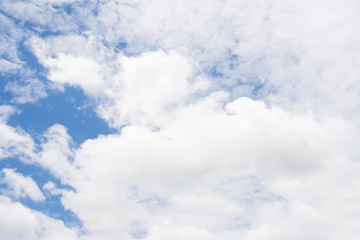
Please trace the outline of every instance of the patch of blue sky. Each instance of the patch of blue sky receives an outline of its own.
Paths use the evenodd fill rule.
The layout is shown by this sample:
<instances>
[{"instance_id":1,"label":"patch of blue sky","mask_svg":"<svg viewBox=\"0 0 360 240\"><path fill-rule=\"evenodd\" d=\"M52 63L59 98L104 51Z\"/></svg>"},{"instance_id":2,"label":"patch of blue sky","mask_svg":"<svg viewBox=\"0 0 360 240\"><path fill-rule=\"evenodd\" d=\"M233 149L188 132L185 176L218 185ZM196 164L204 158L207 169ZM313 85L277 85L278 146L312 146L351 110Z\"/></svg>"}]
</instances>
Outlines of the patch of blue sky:
<instances>
[{"instance_id":1,"label":"patch of blue sky","mask_svg":"<svg viewBox=\"0 0 360 240\"><path fill-rule=\"evenodd\" d=\"M217 66L213 66L208 72L208 74L212 77L218 78L222 78L224 75L224 73L220 70L219 69Z\"/></svg>"},{"instance_id":2,"label":"patch of blue sky","mask_svg":"<svg viewBox=\"0 0 360 240\"><path fill-rule=\"evenodd\" d=\"M16 169L16 171L21 173L26 176L31 176L36 183L41 187L45 184L50 181L54 182L59 188L70 190L74 190L72 187L65 184L63 184L46 169L45 169L39 165L35 164L31 164L25 163L20 160L16 157L11 157L13 158L7 158L1 159L0 164L1 169L6 168L12 168Z\"/></svg>"},{"instance_id":3,"label":"patch of blue sky","mask_svg":"<svg viewBox=\"0 0 360 240\"><path fill-rule=\"evenodd\" d=\"M46 201L36 202L35 202L28 198L21 198L20 201L23 205L36 211L42 212L44 214L49 217L59 220L63 221L66 226L72 228L76 228L81 229L82 225L82 224L81 220L77 217L75 213L69 210L64 208L64 207L61 203L61 196L59 195L52 195L45 193L46 199Z\"/></svg>"},{"instance_id":4,"label":"patch of blue sky","mask_svg":"<svg viewBox=\"0 0 360 240\"><path fill-rule=\"evenodd\" d=\"M230 72L237 69L242 60L241 56L238 55L233 53L230 49L228 49L226 54L224 57L224 58L217 62L215 64L210 70L210 74L211 74L217 77L222 77Z\"/></svg>"},{"instance_id":5,"label":"patch of blue sky","mask_svg":"<svg viewBox=\"0 0 360 240\"><path fill-rule=\"evenodd\" d=\"M39 63L37 58L28 48L25 41L23 41L19 43L17 47L19 59L26 63L26 65L25 66L30 68L33 72L34 70L34 74L37 74L37 78L46 80L45 79L45 77L43 75L47 70Z\"/></svg>"},{"instance_id":6,"label":"patch of blue sky","mask_svg":"<svg viewBox=\"0 0 360 240\"><path fill-rule=\"evenodd\" d=\"M257 82L258 83L254 84L253 94L257 96L259 95L261 90L263 89L264 85L263 83Z\"/></svg>"},{"instance_id":7,"label":"patch of blue sky","mask_svg":"<svg viewBox=\"0 0 360 240\"><path fill-rule=\"evenodd\" d=\"M42 28L40 24L30 22L20 18L18 18L7 13L7 12L0 10L0 13L5 16L13 22L16 27L18 27L19 31L20 29L23 35L24 35L28 34L32 32L36 34L40 32L38 31ZM0 30L3 34L4 29L0 29Z\"/></svg>"},{"instance_id":8,"label":"patch of blue sky","mask_svg":"<svg viewBox=\"0 0 360 240\"><path fill-rule=\"evenodd\" d=\"M36 133L41 134L54 124L58 123L65 126L68 130L68 132L75 142L76 146L88 139L95 138L100 134L105 135L117 132L116 129L109 128L106 122L97 116L89 98L83 94L82 90L70 87L66 87L64 92L49 95L47 98L39 100L36 104L24 104L18 107L21 111L21 113L10 117L8 124L12 126L19 126L29 133Z\"/></svg>"},{"instance_id":9,"label":"patch of blue sky","mask_svg":"<svg viewBox=\"0 0 360 240\"><path fill-rule=\"evenodd\" d=\"M12 97L10 93L5 91L7 83L8 83L6 75L9 75L7 74L2 74L0 71L0 89L1 93L0 96L0 105L7 104L9 104Z\"/></svg>"},{"instance_id":10,"label":"patch of blue sky","mask_svg":"<svg viewBox=\"0 0 360 240\"><path fill-rule=\"evenodd\" d=\"M77 106L83 106L87 100L86 96L80 91L75 89L66 88L65 92L53 94L44 101L40 101L34 104L28 103L15 106L22 112L20 114L12 116L9 120L8 124L15 127L19 126L32 135L35 140L40 140L39 136L49 127L56 123L64 124L67 127L75 142L78 144L89 138L97 137L98 134L107 134L113 132L102 119L97 118L96 114L89 108L79 110ZM28 50L25 42L27 37L33 34L37 35L41 32L40 37L59 34L59 32L32 22L23 20L10 15L0 9L0 14L2 14L12 22L22 34L18 41L13 42L17 57L23 62L22 69L8 72L0 72L0 104L8 104L13 105L11 92L5 91L6 87L9 82L17 82L20 86L28 78L35 78L47 83L45 76L47 70L38 62L36 57ZM32 209L42 212L50 217L62 220L68 226L76 226L80 227L81 223L74 213L65 209L61 203L59 195L55 196L45 192L47 200L40 202L35 202L28 198L22 198L18 200L24 205ZM19 159L18 157L1 159L0 164L0 169L11 168L26 176L31 176L41 189L49 181L54 182L59 188L73 191L72 187L63 184L47 170L35 164L26 164ZM0 27L0 33L4 38L10 34L6 27ZM0 57L4 59L8 59L5 51ZM7 186L3 184L0 188L3 189Z\"/></svg>"},{"instance_id":11,"label":"patch of blue sky","mask_svg":"<svg viewBox=\"0 0 360 240\"><path fill-rule=\"evenodd\" d=\"M30 35L31 34L44 38L54 36L66 35L71 33L74 32L79 32L78 28L80 28L77 26L74 28L75 25L68 25L72 27L67 28L61 27L55 27L51 25L41 25L41 24L28 21L27 21L23 24L22 29L28 31Z\"/></svg>"},{"instance_id":12,"label":"patch of blue sky","mask_svg":"<svg viewBox=\"0 0 360 240\"><path fill-rule=\"evenodd\" d=\"M74 213L64 208L65 207L61 204L60 195L52 195L45 191L43 192L47 200L43 201L35 202L28 198L24 197L17 200L29 208L43 213L48 216L57 219L62 220L64 224L70 227L81 227L82 225L81 221L77 217ZM52 175L49 171L41 167L34 164L27 164L21 161L17 158L6 158L1 160L0 161L0 169L9 168L14 169L18 172L25 176L29 176L36 182L40 189L47 183L50 181L54 183L58 188L66 190L74 191L74 189L70 186L62 184L59 180ZM4 189L7 187L0 184L0 189Z\"/></svg>"},{"instance_id":13,"label":"patch of blue sky","mask_svg":"<svg viewBox=\"0 0 360 240\"><path fill-rule=\"evenodd\" d=\"M21 40L16 46L18 59L23 62L23 66L21 66L21 69L9 72L0 72L0 76L1 80L0 82L1 98L1 102L9 104L11 101L11 94L5 91L6 86L8 82L16 82L20 84L23 81L30 78L35 78L43 81L47 81L44 75L47 70L39 63L37 59L29 50L26 46L25 40Z\"/></svg>"},{"instance_id":14,"label":"patch of blue sky","mask_svg":"<svg viewBox=\"0 0 360 240\"><path fill-rule=\"evenodd\" d=\"M124 51L126 49L127 45L128 45L126 41L120 41L116 44L115 49L115 51L116 53L122 51Z\"/></svg>"},{"instance_id":15,"label":"patch of blue sky","mask_svg":"<svg viewBox=\"0 0 360 240\"><path fill-rule=\"evenodd\" d=\"M98 11L97 7L98 5L98 1L75 1L71 3L63 3L60 5L53 5L53 8L57 8L59 12L62 12L63 17L68 17L70 18L72 23L75 23L76 27L76 32L77 30L79 34L86 31L91 30L91 26L89 24L89 17L95 17L98 15Z\"/></svg>"},{"instance_id":16,"label":"patch of blue sky","mask_svg":"<svg viewBox=\"0 0 360 240\"><path fill-rule=\"evenodd\" d=\"M70 4L64 4L62 7L62 9L67 13L65 14L71 15L71 14L73 10L72 5Z\"/></svg>"},{"instance_id":17,"label":"patch of blue sky","mask_svg":"<svg viewBox=\"0 0 360 240\"><path fill-rule=\"evenodd\" d=\"M98 12L98 7L99 1L97 0L83 0L81 1L76 1L68 3L66 2L61 3L53 4L53 8L60 9L62 9L69 15L76 13L75 9L79 7L79 8L86 9L84 8L91 9L91 13L97 16Z\"/></svg>"},{"instance_id":18,"label":"patch of blue sky","mask_svg":"<svg viewBox=\"0 0 360 240\"><path fill-rule=\"evenodd\" d=\"M28 103L16 106L22 112L17 115L13 115L9 120L8 124L12 126L21 126L26 132L41 134L49 127L56 123L62 124L67 128L69 133L72 137L76 144L80 144L87 139L91 138L95 138L100 134L108 134L115 133L117 130L109 128L105 121L97 117L90 99L79 89L66 86L64 92L54 91L48 91L49 96L45 99L41 99L34 104ZM23 42L18 45L18 53L19 57L32 72L32 76L23 76L21 72L1 74L0 89L2 91L0 100L2 104L11 104L12 94L5 91L7 82L12 81L18 81L21 85L21 79L31 77L41 80L45 85L50 82L45 77L47 69L42 66L34 55L27 49L26 44Z\"/></svg>"},{"instance_id":19,"label":"patch of blue sky","mask_svg":"<svg viewBox=\"0 0 360 240\"><path fill-rule=\"evenodd\" d=\"M241 65L243 60L241 56L235 54L228 50L228 52L224 58L219 61L213 63L206 67L205 73L211 78L218 82L220 86L225 88L229 87L231 88L238 83L244 83L240 80L245 80L243 70Z\"/></svg>"},{"instance_id":20,"label":"patch of blue sky","mask_svg":"<svg viewBox=\"0 0 360 240\"><path fill-rule=\"evenodd\" d=\"M239 65L239 56L235 54L231 54L230 52L230 55L228 59L228 65L230 70L232 70L236 69Z\"/></svg>"},{"instance_id":21,"label":"patch of blue sky","mask_svg":"<svg viewBox=\"0 0 360 240\"><path fill-rule=\"evenodd\" d=\"M243 68L242 64L243 60L241 56L236 55L229 52L227 57L218 62L214 63L205 72L213 81L217 85L219 89L231 93L230 100L233 100L239 97L249 97L253 99L261 99L263 95L263 88L265 85L264 80L257 75L253 73L249 74L246 70L242 69ZM242 88L242 90L238 90Z\"/></svg>"}]
</instances>

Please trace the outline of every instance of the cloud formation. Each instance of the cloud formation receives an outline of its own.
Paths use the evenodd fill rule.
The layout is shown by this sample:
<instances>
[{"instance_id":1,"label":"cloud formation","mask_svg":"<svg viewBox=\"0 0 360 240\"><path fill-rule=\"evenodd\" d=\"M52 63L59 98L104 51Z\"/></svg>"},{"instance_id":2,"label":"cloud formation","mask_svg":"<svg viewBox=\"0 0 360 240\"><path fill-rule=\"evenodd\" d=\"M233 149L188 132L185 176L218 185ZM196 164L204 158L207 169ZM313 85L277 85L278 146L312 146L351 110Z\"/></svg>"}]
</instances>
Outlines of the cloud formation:
<instances>
[{"instance_id":1,"label":"cloud formation","mask_svg":"<svg viewBox=\"0 0 360 240\"><path fill-rule=\"evenodd\" d=\"M245 0L135 1L2 1L1 8L0 66L1 76L6 82L1 90L11 96L0 104L0 136L1 180L0 214L14 216L7 221L0 221L0 237L6 239L77 239L86 240L109 239L212 239L217 240L240 239L249 240L284 239L357 239L360 233L358 227L360 213L357 209L360 193L356 184L359 180L359 79L360 33L358 28L360 4L356 1L306 1L291 3L280 0L252 1ZM115 131L76 144L73 139L75 133L66 122L54 121L41 133L14 123L10 118L30 106L51 104L50 96L67 96L68 89L75 89L82 94L90 107L78 107L78 111L91 111ZM25 166L37 166L47 174L40 182L13 165L15 159ZM35 209L26 203L27 198L39 204L51 203L66 216L51 214L52 209ZM66 220L71 212L80 224ZM76 114L72 121L79 121Z\"/></svg>"},{"instance_id":2,"label":"cloud formation","mask_svg":"<svg viewBox=\"0 0 360 240\"><path fill-rule=\"evenodd\" d=\"M40 190L35 182L30 177L26 177L20 174L15 172L14 169L2 169L1 174L1 178L0 182L7 185L8 190L5 193L5 195L9 195L15 197L15 198L28 197L32 200L35 201L44 201L45 197Z\"/></svg>"},{"instance_id":3,"label":"cloud formation","mask_svg":"<svg viewBox=\"0 0 360 240\"><path fill-rule=\"evenodd\" d=\"M14 107L7 105L1 105L0 108L0 159L5 158L17 156L23 159L31 158L34 154L34 142L30 135L23 130L19 127L14 128L6 124L6 122L10 116L16 113L16 109Z\"/></svg>"}]
</instances>

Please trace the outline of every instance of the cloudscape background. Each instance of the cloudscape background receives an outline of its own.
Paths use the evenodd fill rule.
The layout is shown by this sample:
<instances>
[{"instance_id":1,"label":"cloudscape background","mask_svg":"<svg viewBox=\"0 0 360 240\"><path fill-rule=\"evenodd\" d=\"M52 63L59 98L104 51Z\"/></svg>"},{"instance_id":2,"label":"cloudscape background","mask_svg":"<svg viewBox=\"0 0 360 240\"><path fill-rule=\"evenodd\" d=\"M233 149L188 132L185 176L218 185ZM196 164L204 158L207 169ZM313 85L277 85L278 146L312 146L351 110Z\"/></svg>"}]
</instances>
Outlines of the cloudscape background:
<instances>
[{"instance_id":1,"label":"cloudscape background","mask_svg":"<svg viewBox=\"0 0 360 240\"><path fill-rule=\"evenodd\" d=\"M298 1L276 0L111 0L87 1L59 0L1 0L0 8L0 239L9 240L31 239L52 240L130 240L134 239L153 240L289 240L358 240L360 235L360 141L360 0L311 0Z\"/></svg>"}]
</instances>

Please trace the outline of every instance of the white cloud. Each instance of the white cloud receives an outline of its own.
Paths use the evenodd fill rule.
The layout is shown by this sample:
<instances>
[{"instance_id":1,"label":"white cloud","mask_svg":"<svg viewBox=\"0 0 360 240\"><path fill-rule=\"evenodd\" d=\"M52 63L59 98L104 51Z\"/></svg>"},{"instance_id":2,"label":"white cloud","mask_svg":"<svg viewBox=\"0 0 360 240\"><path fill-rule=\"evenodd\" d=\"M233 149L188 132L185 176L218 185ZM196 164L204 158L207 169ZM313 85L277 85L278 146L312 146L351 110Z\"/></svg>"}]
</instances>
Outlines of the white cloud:
<instances>
[{"instance_id":1,"label":"white cloud","mask_svg":"<svg viewBox=\"0 0 360 240\"><path fill-rule=\"evenodd\" d=\"M136 124L145 125L149 124L158 125L166 115L183 102L185 97L190 93L188 78L191 72L191 67L184 57L173 51L166 53L162 51L145 53L138 57L128 57L120 56L119 63L121 70L115 78L114 81L118 80L118 89L113 89L110 92L110 84L106 97L111 98L110 102L106 102L100 106L98 111L100 115L112 125L118 127L124 124Z\"/></svg>"},{"instance_id":2,"label":"white cloud","mask_svg":"<svg viewBox=\"0 0 360 240\"><path fill-rule=\"evenodd\" d=\"M11 115L14 115L15 113L19 113L19 111L17 109L10 105L0 105L0 121L1 123L5 123Z\"/></svg>"},{"instance_id":3,"label":"white cloud","mask_svg":"<svg viewBox=\"0 0 360 240\"><path fill-rule=\"evenodd\" d=\"M350 210L357 202L355 185L349 189L342 189L343 184L348 186L356 177L356 164L346 159L357 156L359 152L346 150L354 139L349 132L355 131L345 120L316 121L313 115L292 114L275 107L269 108L261 101L255 101L248 98L241 98L228 102L228 93L218 92L192 104L180 106L174 111L170 120L165 122L157 132L138 126L130 126L123 128L121 133L86 141L80 148L75 150L71 148L71 138L62 125L54 125L43 134L45 138L38 156L32 160L47 169L64 183L71 185L76 191L57 189L55 185L47 184L43 188L60 197L66 209L72 210L83 222L86 233L83 239L113 239L120 236L127 240L139 235L149 239L172 237L182 239L184 234L189 233L189 238L202 236L215 239L227 239L240 236L246 239L265 239L269 234L280 239L296 236L312 238L327 236L329 229L333 229L332 234L350 239L357 235L352 226L357 219L348 215ZM252 205L229 193L219 190L223 180L249 175L257 176L265 181L265 186L280 199L263 199ZM336 189L343 190L343 195L350 194L354 199L334 198L332 193ZM318 226L311 236L294 226L302 225L305 230L309 225ZM8 106L3 106L4 120L16 110ZM137 197L129 193L134 186L144 192ZM343 224L326 220L329 216L343 219ZM334 186L320 195L316 192L326 186ZM346 183L340 179L346 174L352 181ZM323 201L330 197L335 199L328 204L322 205ZM332 169L338 170L338 176L332 180ZM248 188L247 184L237 185L233 187ZM351 207L340 208L345 203ZM339 209L334 215L331 209ZM336 188L334 183L342 183ZM353 232L345 234L348 229ZM250 230L243 226L251 226Z\"/></svg>"},{"instance_id":4,"label":"white cloud","mask_svg":"<svg viewBox=\"0 0 360 240\"><path fill-rule=\"evenodd\" d=\"M106 57L106 51L100 51L99 58L95 58L93 50L99 41L90 37L69 36L62 39L54 38L44 41L33 39L32 45L37 55L44 65L49 67L49 78L54 81L81 87L88 95L98 99L98 114L115 127L128 122L134 126L122 128L120 135L101 136L97 139L86 141L75 153L72 167L80 171L69 170L57 175L73 186L77 191L62 191L62 203L82 220L88 233L87 238L112 238L120 236L126 239L141 234L150 239L169 236L181 238L189 223L195 236L206 236L217 239L250 238L261 239L269 234L267 229L275 229L273 236L279 238L301 236L309 239L326 236L329 228L336 222L328 223L323 217L331 208L320 209L312 207L308 201L297 198L287 199L286 192L278 191L272 185L284 176L288 183L299 177L310 178L328 164L333 165L332 157L355 157L360 155L355 146L358 138L351 134L359 129L341 117L335 118L331 117L321 118L311 113L291 113L275 106L270 108L262 101L254 101L248 98L230 100L229 93L221 91L196 100L192 83L194 67L193 62L173 51L166 53L162 51L144 53L138 56L130 57L116 54ZM253 205L213 189L223 180L250 174L264 180L267 187L273 191L269 193L270 199L259 200ZM310 218L314 226L325 226L314 231L314 235L309 236L293 227L302 223L305 229ZM66 38L83 41L83 51L76 50L63 44ZM201 211L202 204L209 209L211 204L227 206L234 210ZM147 194L141 198L126 195L134 186ZM141 126L160 126L157 132L153 132ZM221 203L217 204L206 200L215 195ZM176 227L165 227L159 218ZM59 51L52 49L52 44L59 47ZM187 206L193 206L197 210L190 211ZM345 227L341 224L338 231L344 231ZM65 157L59 164L66 163L65 155L58 154ZM285 98L285 103L292 103L291 99ZM287 225L283 229L274 227L278 226ZM247 95L251 95L251 90L247 89ZM325 196L331 196L331 192L326 192ZM115 59L110 65L108 59ZM353 224L354 220L350 219L348 224ZM289 205L292 210L287 214ZM304 215L305 209L310 214ZM356 235L350 234L348 239ZM284 97L280 92L279 98Z\"/></svg>"},{"instance_id":5,"label":"white cloud","mask_svg":"<svg viewBox=\"0 0 360 240\"><path fill-rule=\"evenodd\" d=\"M50 183L45 185L44 189L60 196L65 208L74 212L83 223L86 233L81 239L115 239L120 236L125 239L133 239L140 235L145 239L183 238L186 233L189 238L228 239L239 237L246 239L266 239L271 236L281 239L296 238L317 239L326 236L338 236L356 240L357 232L353 226L357 220L356 215L348 215L359 200L356 193L357 164L347 159L347 155L334 139L345 130L345 126L337 126L337 132L332 131L336 125L343 125L347 122L339 121L321 125L310 115L292 115L278 108L269 108L262 102L242 97L223 106L227 99L227 94L220 92L190 105L181 107L176 110L171 121L166 122L159 131L153 132L144 127L131 126L123 128L121 133L86 141L79 149L71 150L71 139L62 125L55 125L47 131L38 162L64 182L74 187L76 191L62 190ZM230 179L252 174L264 180L264 187L279 198L266 196L253 202L253 193L245 197L247 189L255 187L252 182L238 184ZM222 190L224 180L233 182L231 187L245 190L240 197ZM335 198L334 191L343 191ZM348 181L341 180L344 175L349 177ZM338 175L334 177L333 172L336 168ZM311 234L304 230L311 228Z\"/></svg>"},{"instance_id":6,"label":"white cloud","mask_svg":"<svg viewBox=\"0 0 360 240\"><path fill-rule=\"evenodd\" d=\"M76 1L74 0L41 0L39 1L33 1L35 2L39 2L43 4L45 3L46 4L51 3L49 4L54 4L69 3Z\"/></svg>"},{"instance_id":7,"label":"white cloud","mask_svg":"<svg viewBox=\"0 0 360 240\"><path fill-rule=\"evenodd\" d=\"M70 15L66 14L66 12L59 9L54 8L53 5L48 3L48 1L12 1L4 0L6 1L1 1L0 6L3 11L13 18L30 23L30 29L37 33L41 33L45 31L60 32L71 32L79 27L74 23L73 23ZM57 2L59 3L62 1L52 1L53 3Z\"/></svg>"},{"instance_id":8,"label":"white cloud","mask_svg":"<svg viewBox=\"0 0 360 240\"><path fill-rule=\"evenodd\" d=\"M14 128L6 124L6 122L11 115L17 112L17 110L11 106L7 105L1 105L0 108L0 159L10 157L19 156L22 160L27 160L31 159L34 155L35 145L33 140L30 135L25 132L19 127Z\"/></svg>"},{"instance_id":9,"label":"white cloud","mask_svg":"<svg viewBox=\"0 0 360 240\"><path fill-rule=\"evenodd\" d=\"M0 212L1 216L7 216L0 219L0 238L2 239L23 240L27 239L32 240L48 240L55 239L59 240L66 239L77 239L75 232L65 227L61 221L50 218L39 212L34 211L26 207L19 203L13 202L8 198L0 195Z\"/></svg>"},{"instance_id":10,"label":"white cloud","mask_svg":"<svg viewBox=\"0 0 360 240\"><path fill-rule=\"evenodd\" d=\"M62 190L57 188L55 184L56 183L54 183L50 181L49 182L45 184L42 188L43 188L43 190L47 191L52 195L60 195L64 192Z\"/></svg>"},{"instance_id":11,"label":"white cloud","mask_svg":"<svg viewBox=\"0 0 360 240\"><path fill-rule=\"evenodd\" d=\"M168 113L183 103L189 95L197 91L203 91L207 86L207 81L198 78L189 83L192 72L192 67L185 57L174 51L165 52L160 50L155 52L148 52L136 57L127 57L117 53L107 57L101 49L99 57L95 57L94 47L98 46L99 42L91 36L87 38L71 35L66 37L54 38L44 41L34 37L29 43L43 64L49 68L48 78L57 83L80 87L90 96L98 100L97 113L114 127L120 127L126 124L135 124L153 126L158 126ZM67 39L71 42L77 40L83 44L75 52L73 46L64 44ZM51 46L56 46L58 52Z\"/></svg>"},{"instance_id":12,"label":"white cloud","mask_svg":"<svg viewBox=\"0 0 360 240\"><path fill-rule=\"evenodd\" d=\"M315 4L311 1L292 4L281 1L252 2L247 0L237 1L213 1L171 2L159 0L150 2L145 1L127 2L119 1L101 2L96 16L92 14L88 27L91 30L79 36L74 35L53 37L46 40L53 49L37 55L40 59L45 56L57 56L53 60L58 63L61 71L57 71L55 66L50 67L62 81L70 80L74 84L80 84L84 89L97 88L99 80L106 81L106 89L114 87L118 93L118 79L109 78L109 74L116 73L121 67L115 59L114 49L119 42L127 42L126 53L138 55L156 49L163 49L167 52L174 50L186 58L189 63L196 65L196 71L191 73L198 75L206 75L212 79L212 88L235 87L232 91L234 97L245 96L261 98L268 103L279 105L288 110L305 112L311 110L322 116L335 115L351 117L353 121L358 122L358 88L356 80L360 74L357 60L360 53L360 47L356 44L360 38L356 23L360 20L357 11L360 7L356 1L348 1L346 5L341 1L320 1ZM83 81L79 80L80 71L74 74L74 66L65 68L67 60L75 62L86 69L82 71ZM110 116L102 115L114 125L119 126ZM211 75L212 70L222 75L216 77ZM118 118L116 111L110 109L108 115L114 114ZM88 87L83 82L87 78L91 80ZM88 16L88 8L82 11ZM70 77L72 72L77 79ZM238 87L239 81L244 87ZM91 40L83 40L90 36ZM59 58L59 53L65 53ZM101 69L101 75L96 73Z\"/></svg>"},{"instance_id":13,"label":"white cloud","mask_svg":"<svg viewBox=\"0 0 360 240\"><path fill-rule=\"evenodd\" d=\"M51 70L49 77L50 80L60 83L66 83L72 86L79 86L88 91L92 93L98 91L102 83L100 72L101 68L94 60L87 58L68 56L60 53L58 58L49 60L48 66L52 69Z\"/></svg>"},{"instance_id":14,"label":"white cloud","mask_svg":"<svg viewBox=\"0 0 360 240\"><path fill-rule=\"evenodd\" d=\"M172 210L171 208L172 213L168 214L179 224L187 224L207 229L212 232L220 231L226 229L230 229L237 225L237 219L243 216L244 211L243 207L238 205L238 203L230 199L226 196L218 192L213 191L208 193L199 191L195 193L186 195L173 195L169 200Z\"/></svg>"},{"instance_id":15,"label":"white cloud","mask_svg":"<svg viewBox=\"0 0 360 240\"><path fill-rule=\"evenodd\" d=\"M8 195L17 198L29 197L31 200L36 201L44 201L45 197L32 178L28 176L26 177L19 173L15 172L15 170L13 169L8 169L6 168L1 170L1 177L0 182L7 185L7 189L2 192Z\"/></svg>"},{"instance_id":16,"label":"white cloud","mask_svg":"<svg viewBox=\"0 0 360 240\"><path fill-rule=\"evenodd\" d=\"M204 239L215 240L216 238L206 229L190 225L180 225L180 226L167 221L163 221L163 222L158 223L151 228L150 231L149 236L144 239L149 240L153 240L157 239L161 240L170 239L178 240L185 239L193 240L200 239Z\"/></svg>"},{"instance_id":17,"label":"white cloud","mask_svg":"<svg viewBox=\"0 0 360 240\"><path fill-rule=\"evenodd\" d=\"M69 183L69 176L75 176L75 170L71 163L71 159L73 155L73 151L71 147L72 140L70 136L68 135L67 130L63 125L56 124L47 129L47 130L44 134L45 141L40 145L41 150L33 160L36 163L40 164L44 168L49 170L52 174L60 179L65 183Z\"/></svg>"},{"instance_id":18,"label":"white cloud","mask_svg":"<svg viewBox=\"0 0 360 240\"><path fill-rule=\"evenodd\" d=\"M325 239L358 239L358 209L359 195L356 185L358 181L359 137L359 59L360 53L358 24L360 4L355 1L316 1L287 2L281 0L255 1L242 0L210 1L156 1L100 1L96 13L75 6L79 19L71 18L62 12L57 14L53 25L46 26L56 11L50 5L19 2L2 4L5 10L13 15L41 25L39 32L45 29L67 32L78 28L74 24L77 20L88 19L87 32L45 38L33 37L28 42L41 64L48 68L48 77L51 81L80 88L97 103L97 114L113 126L119 128L128 123L119 133L85 141L78 149L71 149L71 139L64 126L54 125L44 134L45 140L35 161L40 164L63 182L72 186L77 191L61 190L50 183L43 188L59 196L65 208L71 210L83 221L86 234L82 239L133 239L140 236L144 239ZM0 156L13 156L32 149L31 138L27 134L4 123L0 132L4 138ZM231 181L254 175L261 183ZM231 182L230 187L238 192L226 191L224 182ZM115 47L120 43L128 45L123 52ZM3 119L7 119L11 110L4 108ZM258 101L239 97L244 96L263 99Z\"/></svg>"},{"instance_id":19,"label":"white cloud","mask_svg":"<svg viewBox=\"0 0 360 240\"><path fill-rule=\"evenodd\" d=\"M215 189L224 180L251 174L265 180L266 186L273 190L272 185L276 180L285 177L289 179L312 176L328 164L333 167L331 156L343 156L333 144L331 131L318 125L311 115L292 115L278 108L268 109L264 103L243 98L230 102L223 108L221 102L224 98L223 94L216 94L194 104L178 109L173 119L162 127L158 132L153 132L143 127L124 127L120 135L102 136L96 139L86 141L76 152L73 165L83 174L80 179L77 174L70 182L77 191L63 192L62 203L68 208L75 212L83 222L90 238L103 236L110 239L120 236L132 236L128 229L137 222L143 223L132 232L147 232L150 238L163 234L181 238L182 226L190 226L217 239L226 239L226 236L245 236L246 230L242 224L255 225L266 224L268 220L261 217L267 206L287 205L287 195L275 190L273 194L282 197L277 200L273 197L259 201L253 206L226 193ZM159 218L181 228L170 231L158 227ZM289 229L289 236L299 233ZM134 187L139 190L131 192ZM245 211L245 207L253 209Z\"/></svg>"},{"instance_id":20,"label":"white cloud","mask_svg":"<svg viewBox=\"0 0 360 240\"><path fill-rule=\"evenodd\" d=\"M0 42L1 70L6 71L15 69L17 64L21 63L17 55L17 44L21 39L23 34L20 29L16 27L16 26L11 19L0 13L0 28L2 32L0 38Z\"/></svg>"},{"instance_id":21,"label":"white cloud","mask_svg":"<svg viewBox=\"0 0 360 240\"><path fill-rule=\"evenodd\" d=\"M8 61L4 59L0 59L0 72L8 72L16 69L19 68L19 64Z\"/></svg>"},{"instance_id":22,"label":"white cloud","mask_svg":"<svg viewBox=\"0 0 360 240\"><path fill-rule=\"evenodd\" d=\"M5 88L5 91L8 91L12 93L14 97L13 96L12 102L19 104L22 104L30 102L35 102L40 99L46 97L47 97L47 95L44 84L40 81L36 79L26 79L23 84L20 84L16 82L8 82L8 83Z\"/></svg>"},{"instance_id":23,"label":"white cloud","mask_svg":"<svg viewBox=\"0 0 360 240\"><path fill-rule=\"evenodd\" d=\"M285 107L290 110L303 111L310 109L326 115L341 113L359 120L358 109L358 86L355 81L360 76L358 58L360 53L359 40L360 36L356 23L360 20L357 12L360 8L358 1L317 1L306 1L290 4L285 1L267 1L257 2L245 0L211 1L196 0L190 3L183 1L144 1L130 2L112 1L101 4L98 18L99 24L89 26L97 33L105 37L114 46L120 41L126 41L128 45L126 51L141 52L145 49L159 48L176 50L183 54L188 54L205 72L214 69L224 76L213 79L218 85L235 86L239 81L252 86L264 85L258 94L269 102ZM234 92L235 96L244 93Z\"/></svg>"}]
</instances>

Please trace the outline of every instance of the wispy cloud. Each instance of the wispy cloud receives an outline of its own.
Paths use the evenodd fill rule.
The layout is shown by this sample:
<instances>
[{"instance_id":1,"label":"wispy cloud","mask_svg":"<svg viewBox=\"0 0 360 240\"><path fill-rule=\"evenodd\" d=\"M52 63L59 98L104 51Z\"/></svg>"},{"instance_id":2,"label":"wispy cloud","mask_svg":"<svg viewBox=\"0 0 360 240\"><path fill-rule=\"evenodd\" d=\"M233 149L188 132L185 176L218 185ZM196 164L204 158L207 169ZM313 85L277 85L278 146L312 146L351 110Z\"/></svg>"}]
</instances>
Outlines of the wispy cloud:
<instances>
[{"instance_id":1,"label":"wispy cloud","mask_svg":"<svg viewBox=\"0 0 360 240\"><path fill-rule=\"evenodd\" d=\"M45 197L40 190L37 185L31 177L26 177L18 173L13 169L2 169L0 183L5 184L6 184L7 188L8 189L1 193L16 198L29 197L31 200L36 201L44 201Z\"/></svg>"}]
</instances>

